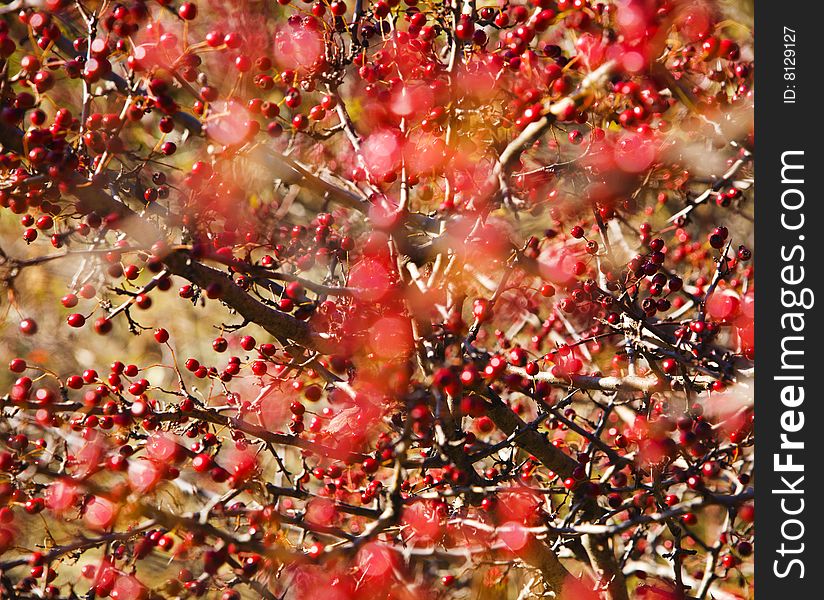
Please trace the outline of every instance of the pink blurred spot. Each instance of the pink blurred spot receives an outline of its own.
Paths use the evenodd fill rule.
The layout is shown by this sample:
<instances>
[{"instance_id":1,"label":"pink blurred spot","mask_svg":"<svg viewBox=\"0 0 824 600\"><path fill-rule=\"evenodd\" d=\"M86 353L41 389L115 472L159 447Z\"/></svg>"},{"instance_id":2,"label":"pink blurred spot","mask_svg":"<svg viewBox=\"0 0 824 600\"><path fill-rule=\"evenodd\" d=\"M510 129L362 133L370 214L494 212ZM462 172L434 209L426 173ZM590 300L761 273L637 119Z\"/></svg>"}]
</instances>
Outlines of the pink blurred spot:
<instances>
[{"instance_id":1,"label":"pink blurred spot","mask_svg":"<svg viewBox=\"0 0 824 600\"><path fill-rule=\"evenodd\" d=\"M76 485L70 481L60 480L50 485L45 494L46 506L57 513L62 513L72 507L77 498Z\"/></svg>"},{"instance_id":2,"label":"pink blurred spot","mask_svg":"<svg viewBox=\"0 0 824 600\"><path fill-rule=\"evenodd\" d=\"M165 433L156 433L151 435L146 445L146 450L149 457L159 461L168 462L176 460L180 452L180 448L175 439L171 434Z\"/></svg>"},{"instance_id":3,"label":"pink blurred spot","mask_svg":"<svg viewBox=\"0 0 824 600\"><path fill-rule=\"evenodd\" d=\"M370 344L374 353L383 359L394 359L406 357L411 353L413 346L412 333L409 320L401 317L385 317L377 320L373 325L370 331Z\"/></svg>"},{"instance_id":4,"label":"pink blurred spot","mask_svg":"<svg viewBox=\"0 0 824 600\"><path fill-rule=\"evenodd\" d=\"M389 272L381 263L376 260L365 258L352 267L349 276L348 286L357 289L356 297L361 300L369 302L375 302L384 298L390 290L391 280Z\"/></svg>"},{"instance_id":5,"label":"pink blurred spot","mask_svg":"<svg viewBox=\"0 0 824 600\"><path fill-rule=\"evenodd\" d=\"M338 513L333 501L322 498L315 498L306 503L305 518L308 523L319 525L328 525L333 524L336 520Z\"/></svg>"},{"instance_id":6,"label":"pink blurred spot","mask_svg":"<svg viewBox=\"0 0 824 600\"><path fill-rule=\"evenodd\" d=\"M507 257L512 245L511 240L511 231L508 225L500 219L491 218L470 235L471 229L464 232L464 224L474 229L474 219L464 219L460 227L453 229L449 229L450 236L455 238L455 245L463 244L466 250L466 261L479 269L491 269Z\"/></svg>"},{"instance_id":7,"label":"pink blurred spot","mask_svg":"<svg viewBox=\"0 0 824 600\"><path fill-rule=\"evenodd\" d=\"M550 246L543 250L539 256L538 260L540 273L545 279L555 284L562 285L570 283L574 278L574 274L573 270L577 259L573 252L568 248L562 247L554 247Z\"/></svg>"},{"instance_id":8,"label":"pink blurred spot","mask_svg":"<svg viewBox=\"0 0 824 600\"><path fill-rule=\"evenodd\" d=\"M417 501L406 507L403 513L403 522L409 526L413 533L413 542L426 543L430 543L440 538L442 534L442 529L438 512L431 502L424 501Z\"/></svg>"},{"instance_id":9,"label":"pink blurred spot","mask_svg":"<svg viewBox=\"0 0 824 600\"><path fill-rule=\"evenodd\" d=\"M262 387L259 392L258 396L254 403L261 425L271 431L275 431L281 429L285 424L290 415L289 410L289 396L275 384Z\"/></svg>"},{"instance_id":10,"label":"pink blurred spot","mask_svg":"<svg viewBox=\"0 0 824 600\"><path fill-rule=\"evenodd\" d=\"M293 569L285 599L290 600L353 600L355 594L353 590L354 586L348 576L340 574L334 570L330 571L328 566L310 565L302 565Z\"/></svg>"},{"instance_id":11,"label":"pink blurred spot","mask_svg":"<svg viewBox=\"0 0 824 600\"><path fill-rule=\"evenodd\" d=\"M227 449L219 462L224 469L231 474L235 484L245 481L257 471L258 463L255 452L251 448L241 449L232 446Z\"/></svg>"},{"instance_id":12,"label":"pink blurred spot","mask_svg":"<svg viewBox=\"0 0 824 600\"><path fill-rule=\"evenodd\" d=\"M646 33L648 23L648 19L644 12L643 8L637 3L621 3L618 8L616 18L616 23L626 39L634 40L640 38Z\"/></svg>"},{"instance_id":13,"label":"pink blurred spot","mask_svg":"<svg viewBox=\"0 0 824 600\"><path fill-rule=\"evenodd\" d=\"M711 18L708 7L701 4L694 4L681 13L676 21L685 37L694 41L698 40L708 33L711 25Z\"/></svg>"},{"instance_id":14,"label":"pink blurred spot","mask_svg":"<svg viewBox=\"0 0 824 600\"><path fill-rule=\"evenodd\" d=\"M731 290L716 290L710 297L706 304L707 313L715 319L725 321L734 317L738 312L741 305L740 295Z\"/></svg>"},{"instance_id":15,"label":"pink blurred spot","mask_svg":"<svg viewBox=\"0 0 824 600\"><path fill-rule=\"evenodd\" d=\"M648 140L643 139L641 135L627 135L622 138L615 147L614 151L616 164L625 172L634 173L639 173L649 168L655 159L656 155L655 146Z\"/></svg>"},{"instance_id":16,"label":"pink blurred spot","mask_svg":"<svg viewBox=\"0 0 824 600\"><path fill-rule=\"evenodd\" d=\"M132 52L133 63L136 70L148 70L155 66L163 64L162 54L157 45L153 43L137 45Z\"/></svg>"},{"instance_id":17,"label":"pink blurred spot","mask_svg":"<svg viewBox=\"0 0 824 600\"><path fill-rule=\"evenodd\" d=\"M754 318L754 296L752 293L748 293L743 297L741 313L744 317L751 319Z\"/></svg>"},{"instance_id":18,"label":"pink blurred spot","mask_svg":"<svg viewBox=\"0 0 824 600\"><path fill-rule=\"evenodd\" d=\"M116 580L111 593L111 598L118 600L142 600L147 597L147 590L143 584L133 576L129 575L121 575Z\"/></svg>"},{"instance_id":19,"label":"pink blurred spot","mask_svg":"<svg viewBox=\"0 0 824 600\"><path fill-rule=\"evenodd\" d=\"M379 194L374 196L368 212L369 219L377 229L389 230L397 226L402 215L398 203L383 194Z\"/></svg>"},{"instance_id":20,"label":"pink blurred spot","mask_svg":"<svg viewBox=\"0 0 824 600\"><path fill-rule=\"evenodd\" d=\"M73 476L78 479L83 479L98 471L100 467L100 463L104 452L104 443L99 436L95 436L89 441L76 453Z\"/></svg>"},{"instance_id":21,"label":"pink blurred spot","mask_svg":"<svg viewBox=\"0 0 824 600\"><path fill-rule=\"evenodd\" d=\"M376 542L370 542L363 547L358 553L356 560L362 572L368 577L380 577L391 573L394 561L392 551L388 548Z\"/></svg>"},{"instance_id":22,"label":"pink blurred spot","mask_svg":"<svg viewBox=\"0 0 824 600\"><path fill-rule=\"evenodd\" d=\"M115 504L108 500L99 496L95 496L86 504L84 516L84 521L89 528L97 530L108 530L115 521L117 511Z\"/></svg>"},{"instance_id":23,"label":"pink blurred spot","mask_svg":"<svg viewBox=\"0 0 824 600\"><path fill-rule=\"evenodd\" d=\"M287 26L278 30L274 38L275 55L279 64L283 67L291 69L311 67L323 57L324 45L321 32L310 30L302 26L293 27Z\"/></svg>"},{"instance_id":24,"label":"pink blurred spot","mask_svg":"<svg viewBox=\"0 0 824 600\"><path fill-rule=\"evenodd\" d=\"M514 521L510 521L505 523L498 528L497 532L498 538L502 541L512 550L517 552L523 549L528 543L530 538L530 534L522 524Z\"/></svg>"},{"instance_id":25,"label":"pink blurred spot","mask_svg":"<svg viewBox=\"0 0 824 600\"><path fill-rule=\"evenodd\" d=\"M738 334L740 339L741 347L745 349L750 349L754 348L754 328L753 323L744 327L740 327L738 330Z\"/></svg>"},{"instance_id":26,"label":"pink blurred spot","mask_svg":"<svg viewBox=\"0 0 824 600\"><path fill-rule=\"evenodd\" d=\"M664 460L668 456L665 444L661 441L649 439L644 439L639 441L639 451L636 460L637 463L646 466L657 464Z\"/></svg>"},{"instance_id":27,"label":"pink blurred spot","mask_svg":"<svg viewBox=\"0 0 824 600\"><path fill-rule=\"evenodd\" d=\"M565 579L562 592L558 600L600 600L601 596L593 589L594 585L587 578L583 581L574 575L570 574Z\"/></svg>"},{"instance_id":28,"label":"pink blurred spot","mask_svg":"<svg viewBox=\"0 0 824 600\"><path fill-rule=\"evenodd\" d=\"M605 49L604 42L600 39L588 33L583 33L576 42L576 46L578 53L591 71L596 68L604 61L605 55Z\"/></svg>"},{"instance_id":29,"label":"pink blurred spot","mask_svg":"<svg viewBox=\"0 0 824 600\"><path fill-rule=\"evenodd\" d=\"M446 145L443 139L419 130L414 130L404 148L404 158L406 166L412 174L421 174L428 173L434 170L439 170L444 164L446 156Z\"/></svg>"},{"instance_id":30,"label":"pink blurred spot","mask_svg":"<svg viewBox=\"0 0 824 600\"><path fill-rule=\"evenodd\" d=\"M368 169L373 176L381 178L398 169L401 161L401 140L397 132L385 129L371 134L363 143L361 147L361 153Z\"/></svg>"},{"instance_id":31,"label":"pink blurred spot","mask_svg":"<svg viewBox=\"0 0 824 600\"><path fill-rule=\"evenodd\" d=\"M215 108L215 113L219 115L209 119L206 124L205 131L209 138L222 145L227 146L242 143L246 138L249 132L248 125L250 118L248 111L237 102L227 102L223 106Z\"/></svg>"},{"instance_id":32,"label":"pink blurred spot","mask_svg":"<svg viewBox=\"0 0 824 600\"><path fill-rule=\"evenodd\" d=\"M432 108L434 101L434 92L427 86L422 85L412 86L401 85L394 90L390 104L391 109L393 113L400 117L408 117L411 115L417 115L424 114Z\"/></svg>"},{"instance_id":33,"label":"pink blurred spot","mask_svg":"<svg viewBox=\"0 0 824 600\"><path fill-rule=\"evenodd\" d=\"M622 65L625 70L632 73L637 73L643 70L646 65L646 60L643 54L637 51L630 51L623 53L621 60Z\"/></svg>"},{"instance_id":34,"label":"pink blurred spot","mask_svg":"<svg viewBox=\"0 0 824 600\"><path fill-rule=\"evenodd\" d=\"M481 100L492 97L496 92L496 75L501 66L491 62L485 63L474 61L472 63L461 67L456 76L456 95L460 94L468 96L473 96L479 100Z\"/></svg>"},{"instance_id":35,"label":"pink blurred spot","mask_svg":"<svg viewBox=\"0 0 824 600\"><path fill-rule=\"evenodd\" d=\"M751 413L747 409L752 406L752 397L748 390L739 390L734 388L730 391L722 394L714 394L711 402L706 402L704 406L706 415L718 423L717 430L728 436L733 432L745 429L749 426Z\"/></svg>"},{"instance_id":36,"label":"pink blurred spot","mask_svg":"<svg viewBox=\"0 0 824 600\"><path fill-rule=\"evenodd\" d=\"M150 491L154 488L161 478L161 472L152 460L141 459L130 461L128 468L127 477L132 490L142 493L146 493Z\"/></svg>"},{"instance_id":37,"label":"pink blurred spot","mask_svg":"<svg viewBox=\"0 0 824 600\"><path fill-rule=\"evenodd\" d=\"M527 491L521 492L511 492L500 495L497 511L501 521L508 521L519 522L523 524L533 525L537 523L538 515L538 508L542 502L534 493Z\"/></svg>"}]
</instances>

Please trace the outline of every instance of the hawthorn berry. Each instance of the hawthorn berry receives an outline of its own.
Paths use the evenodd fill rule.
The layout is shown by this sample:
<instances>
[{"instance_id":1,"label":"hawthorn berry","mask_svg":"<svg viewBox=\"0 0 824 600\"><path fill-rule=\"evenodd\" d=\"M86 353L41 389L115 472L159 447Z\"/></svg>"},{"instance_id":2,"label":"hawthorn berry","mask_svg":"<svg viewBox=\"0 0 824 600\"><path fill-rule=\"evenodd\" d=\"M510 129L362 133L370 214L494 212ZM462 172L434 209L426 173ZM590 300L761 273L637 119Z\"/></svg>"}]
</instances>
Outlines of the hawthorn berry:
<instances>
[{"instance_id":1,"label":"hawthorn berry","mask_svg":"<svg viewBox=\"0 0 824 600\"><path fill-rule=\"evenodd\" d=\"M85 326L86 318L82 315L78 313L72 313L67 319L68 325L75 328L79 328Z\"/></svg>"}]
</instances>

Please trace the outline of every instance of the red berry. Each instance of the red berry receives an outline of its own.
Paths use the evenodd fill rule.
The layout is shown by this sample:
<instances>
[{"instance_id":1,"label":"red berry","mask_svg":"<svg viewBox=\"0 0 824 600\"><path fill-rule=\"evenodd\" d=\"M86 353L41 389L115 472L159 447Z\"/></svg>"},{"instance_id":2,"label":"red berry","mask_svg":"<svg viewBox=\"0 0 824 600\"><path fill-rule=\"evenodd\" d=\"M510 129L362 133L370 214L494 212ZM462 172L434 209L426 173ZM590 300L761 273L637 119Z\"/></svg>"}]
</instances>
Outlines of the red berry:
<instances>
[{"instance_id":1,"label":"red berry","mask_svg":"<svg viewBox=\"0 0 824 600\"><path fill-rule=\"evenodd\" d=\"M738 565L738 559L734 556L730 554L724 554L721 558L722 565L727 569L731 569Z\"/></svg>"},{"instance_id":2,"label":"red berry","mask_svg":"<svg viewBox=\"0 0 824 600\"><path fill-rule=\"evenodd\" d=\"M86 320L84 316L78 313L70 314L67 320L68 325L75 328L79 328L84 326Z\"/></svg>"},{"instance_id":3,"label":"red berry","mask_svg":"<svg viewBox=\"0 0 824 600\"><path fill-rule=\"evenodd\" d=\"M192 462L192 466L196 472L205 472L212 468L213 464L211 457L207 454L199 454L193 458Z\"/></svg>"},{"instance_id":4,"label":"red berry","mask_svg":"<svg viewBox=\"0 0 824 600\"><path fill-rule=\"evenodd\" d=\"M19 328L20 332L26 335L33 335L37 333L38 327L37 323L34 319L26 318L20 321Z\"/></svg>"},{"instance_id":5,"label":"red berry","mask_svg":"<svg viewBox=\"0 0 824 600\"><path fill-rule=\"evenodd\" d=\"M325 546L320 542L313 542L307 551L307 553L311 558L315 559L321 556L325 550Z\"/></svg>"},{"instance_id":6,"label":"red berry","mask_svg":"<svg viewBox=\"0 0 824 600\"><path fill-rule=\"evenodd\" d=\"M78 297L74 294L67 294L61 298L62 305L66 308L72 308L78 304Z\"/></svg>"},{"instance_id":7,"label":"red berry","mask_svg":"<svg viewBox=\"0 0 824 600\"><path fill-rule=\"evenodd\" d=\"M104 335L110 332L112 328L112 321L105 317L101 317L96 319L94 323L94 327L95 331L99 334Z\"/></svg>"},{"instance_id":8,"label":"red berry","mask_svg":"<svg viewBox=\"0 0 824 600\"><path fill-rule=\"evenodd\" d=\"M190 2L184 2L178 9L178 13L181 18L185 20L192 20L196 18L197 14L197 7L194 3Z\"/></svg>"},{"instance_id":9,"label":"red berry","mask_svg":"<svg viewBox=\"0 0 824 600\"><path fill-rule=\"evenodd\" d=\"M30 514L36 514L42 512L45 507L45 500L42 498L33 498L26 501L24 505L25 511Z\"/></svg>"},{"instance_id":10,"label":"red berry","mask_svg":"<svg viewBox=\"0 0 824 600\"><path fill-rule=\"evenodd\" d=\"M378 470L379 466L379 462L375 458L369 457L364 460L362 464L362 469L365 473L370 474L374 473Z\"/></svg>"}]
</instances>

